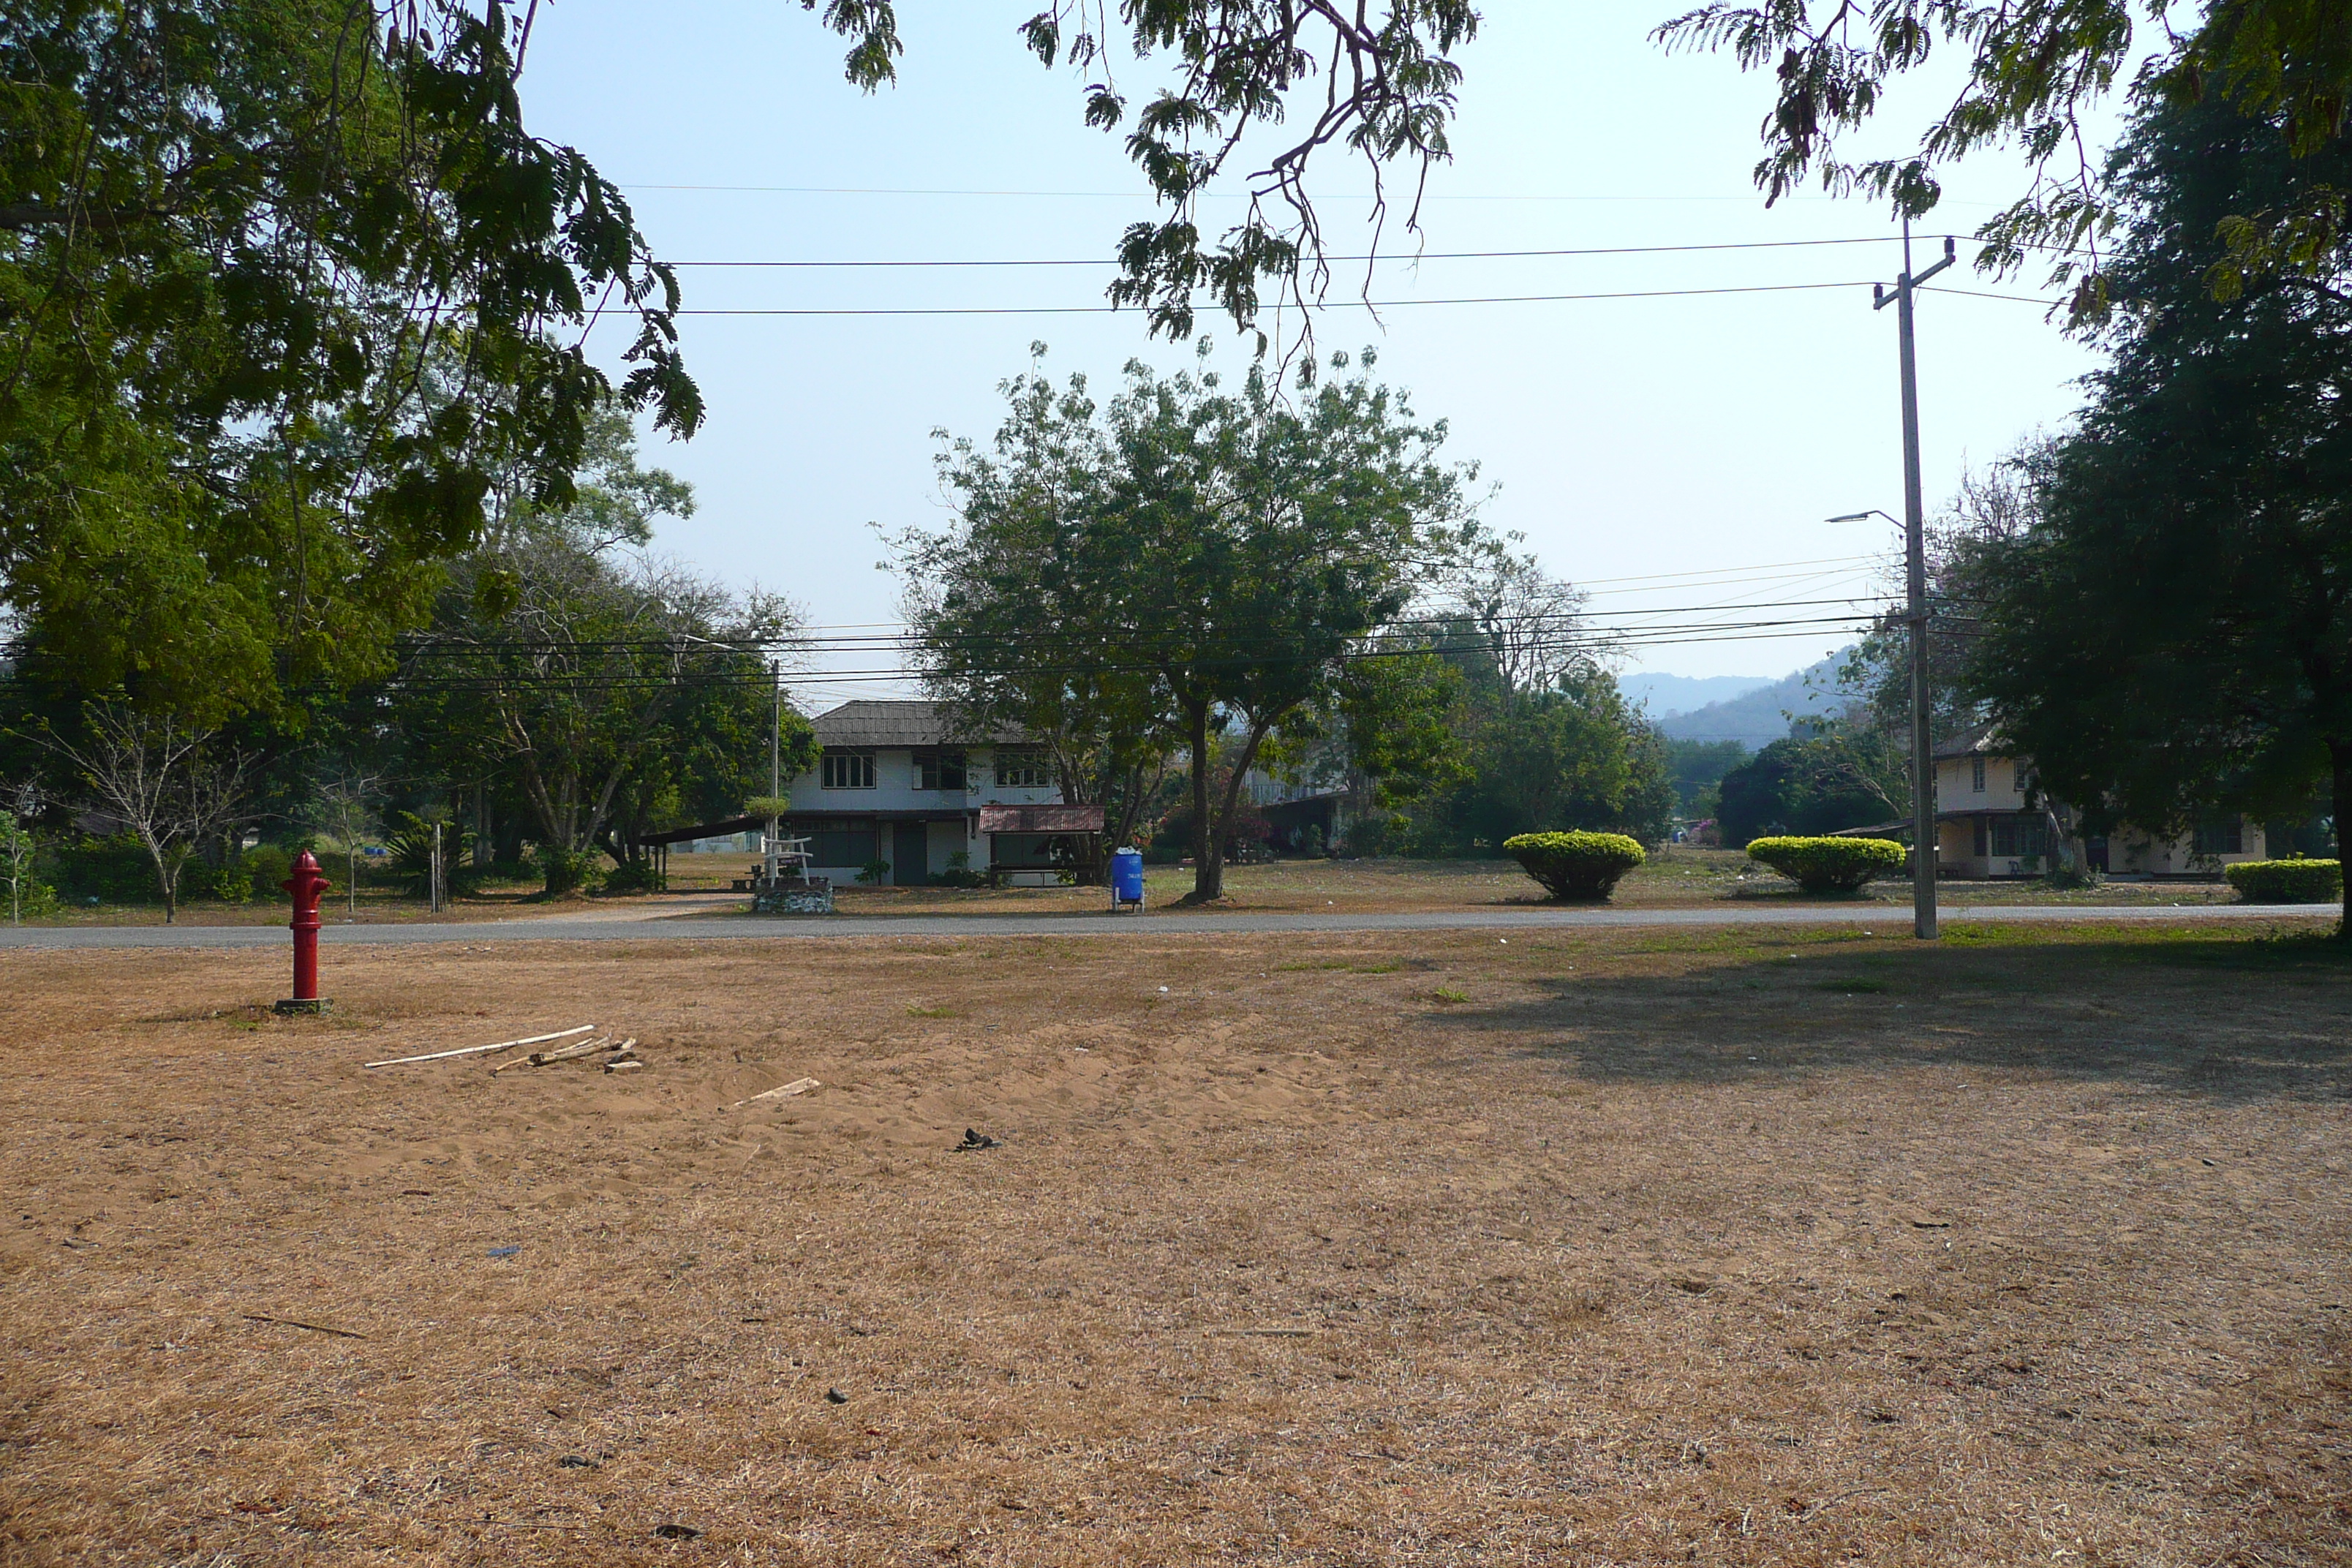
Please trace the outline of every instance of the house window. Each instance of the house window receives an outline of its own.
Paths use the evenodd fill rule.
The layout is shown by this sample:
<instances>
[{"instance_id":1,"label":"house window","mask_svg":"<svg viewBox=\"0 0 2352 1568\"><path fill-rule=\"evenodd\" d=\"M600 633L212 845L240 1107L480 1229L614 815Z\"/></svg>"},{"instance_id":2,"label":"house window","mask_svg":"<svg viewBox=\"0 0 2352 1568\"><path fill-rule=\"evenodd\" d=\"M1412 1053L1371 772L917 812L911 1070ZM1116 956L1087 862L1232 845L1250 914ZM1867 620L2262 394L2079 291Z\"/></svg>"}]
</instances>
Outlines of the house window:
<instances>
[{"instance_id":1,"label":"house window","mask_svg":"<svg viewBox=\"0 0 2352 1568\"><path fill-rule=\"evenodd\" d=\"M1979 754L1971 758L1971 788L1974 793L1984 793L1987 788L1987 762L1983 755Z\"/></svg>"},{"instance_id":2,"label":"house window","mask_svg":"<svg viewBox=\"0 0 2352 1568\"><path fill-rule=\"evenodd\" d=\"M823 755L823 786L826 789L871 789L877 786L875 754L870 752L828 751ZM826 864L849 864L845 861L827 861Z\"/></svg>"},{"instance_id":3,"label":"house window","mask_svg":"<svg viewBox=\"0 0 2352 1568\"><path fill-rule=\"evenodd\" d=\"M955 751L918 752L915 758L918 778L917 788L922 791L963 792L967 787L968 772L965 753Z\"/></svg>"},{"instance_id":4,"label":"house window","mask_svg":"<svg viewBox=\"0 0 2352 1568\"><path fill-rule=\"evenodd\" d=\"M2201 856L2235 855L2243 853L2242 818L2235 815L2222 818L2210 818L2199 824L2195 835L2195 852Z\"/></svg>"},{"instance_id":5,"label":"house window","mask_svg":"<svg viewBox=\"0 0 2352 1568\"><path fill-rule=\"evenodd\" d=\"M829 868L863 867L876 859L877 836L869 824L852 821L821 822L811 835L811 864Z\"/></svg>"},{"instance_id":6,"label":"house window","mask_svg":"<svg viewBox=\"0 0 2352 1568\"><path fill-rule=\"evenodd\" d=\"M2000 816L1990 819L1990 853L1993 858L2034 858L2046 853L2046 823L2040 817Z\"/></svg>"},{"instance_id":7,"label":"house window","mask_svg":"<svg viewBox=\"0 0 2352 1568\"><path fill-rule=\"evenodd\" d=\"M1048 758L1042 751L999 751L994 757L995 784L1001 788L1047 788L1053 785L1052 771Z\"/></svg>"}]
</instances>

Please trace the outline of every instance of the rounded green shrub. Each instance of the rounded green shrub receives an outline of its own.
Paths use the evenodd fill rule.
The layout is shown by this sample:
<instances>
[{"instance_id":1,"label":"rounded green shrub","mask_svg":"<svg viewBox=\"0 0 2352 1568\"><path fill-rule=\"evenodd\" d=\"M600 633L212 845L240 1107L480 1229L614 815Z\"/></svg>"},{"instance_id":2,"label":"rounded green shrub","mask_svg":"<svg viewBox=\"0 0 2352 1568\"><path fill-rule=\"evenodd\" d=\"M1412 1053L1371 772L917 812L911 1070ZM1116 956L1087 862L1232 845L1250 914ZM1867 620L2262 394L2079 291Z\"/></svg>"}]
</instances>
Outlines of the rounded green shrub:
<instances>
[{"instance_id":1,"label":"rounded green shrub","mask_svg":"<svg viewBox=\"0 0 2352 1568\"><path fill-rule=\"evenodd\" d=\"M2224 868L2223 877L2244 901L2257 904L2331 903L2340 899L2342 891L2341 862L2334 859L2292 858L2233 864Z\"/></svg>"},{"instance_id":2,"label":"rounded green shrub","mask_svg":"<svg viewBox=\"0 0 2352 1568\"><path fill-rule=\"evenodd\" d=\"M1834 837L1775 837L1752 839L1745 848L1749 858L1792 879L1807 893L1853 892L1876 878L1898 875L1907 865L1907 851L1901 843L1885 839Z\"/></svg>"},{"instance_id":3,"label":"rounded green shrub","mask_svg":"<svg viewBox=\"0 0 2352 1568\"><path fill-rule=\"evenodd\" d=\"M1502 847L1553 899L1562 900L1605 900L1621 877L1644 863L1646 857L1639 843L1625 835L1581 831L1524 834L1507 839Z\"/></svg>"}]
</instances>

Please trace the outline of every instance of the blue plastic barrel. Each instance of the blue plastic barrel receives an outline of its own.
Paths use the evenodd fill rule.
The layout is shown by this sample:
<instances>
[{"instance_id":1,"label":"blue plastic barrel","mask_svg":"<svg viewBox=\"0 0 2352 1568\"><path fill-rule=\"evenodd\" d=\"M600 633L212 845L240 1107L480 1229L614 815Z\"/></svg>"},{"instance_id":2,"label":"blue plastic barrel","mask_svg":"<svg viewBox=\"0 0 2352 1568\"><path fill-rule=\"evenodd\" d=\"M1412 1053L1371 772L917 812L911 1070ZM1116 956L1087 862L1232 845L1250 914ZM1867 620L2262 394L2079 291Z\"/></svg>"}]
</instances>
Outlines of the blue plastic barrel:
<instances>
[{"instance_id":1,"label":"blue plastic barrel","mask_svg":"<svg viewBox=\"0 0 2352 1568\"><path fill-rule=\"evenodd\" d=\"M1144 899L1144 867L1141 850L1131 847L1121 847L1113 852L1110 862L1110 879L1115 903L1141 905Z\"/></svg>"}]
</instances>

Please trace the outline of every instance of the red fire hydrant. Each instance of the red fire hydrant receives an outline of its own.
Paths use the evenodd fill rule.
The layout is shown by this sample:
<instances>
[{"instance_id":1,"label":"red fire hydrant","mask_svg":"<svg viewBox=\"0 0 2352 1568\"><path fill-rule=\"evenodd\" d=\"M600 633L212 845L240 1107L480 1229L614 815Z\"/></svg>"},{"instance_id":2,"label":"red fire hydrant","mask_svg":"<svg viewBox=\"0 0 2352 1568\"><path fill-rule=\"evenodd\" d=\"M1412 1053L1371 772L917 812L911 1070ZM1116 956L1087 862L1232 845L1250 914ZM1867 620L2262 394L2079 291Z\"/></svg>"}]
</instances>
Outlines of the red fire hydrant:
<instances>
[{"instance_id":1,"label":"red fire hydrant","mask_svg":"<svg viewBox=\"0 0 2352 1568\"><path fill-rule=\"evenodd\" d=\"M293 911L290 922L294 945L294 996L276 1003L276 1011L281 1014L324 1012L331 1004L319 998L318 957L320 898L331 884L322 874L315 857L306 849L297 857L291 876L280 885L293 899Z\"/></svg>"}]
</instances>

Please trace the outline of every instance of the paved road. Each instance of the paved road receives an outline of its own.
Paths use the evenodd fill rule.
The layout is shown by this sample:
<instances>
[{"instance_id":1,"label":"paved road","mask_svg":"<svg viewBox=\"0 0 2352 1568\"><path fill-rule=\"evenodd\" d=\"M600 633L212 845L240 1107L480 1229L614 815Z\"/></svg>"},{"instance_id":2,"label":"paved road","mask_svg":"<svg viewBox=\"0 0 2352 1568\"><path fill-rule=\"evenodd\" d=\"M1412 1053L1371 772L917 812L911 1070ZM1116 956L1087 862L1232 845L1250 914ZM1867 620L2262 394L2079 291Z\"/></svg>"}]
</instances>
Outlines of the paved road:
<instances>
[{"instance_id":1,"label":"paved road","mask_svg":"<svg viewBox=\"0 0 2352 1568\"><path fill-rule=\"evenodd\" d=\"M1908 929L1909 912L1901 905L1766 907L1717 904L1662 909L1531 909L1402 913L1206 913L1117 917L1108 914L781 917L679 915L649 918L560 917L496 921L329 926L320 933L328 945L483 944L553 941L651 942L1043 935L1139 937L1234 932L1352 932L1717 926L1845 925L1895 933ZM1947 907L1942 916L1947 924L1996 921L2233 922L2273 920L2324 921L2336 918L2329 906L1972 906ZM0 927L0 948L215 948L285 946L289 939L283 926Z\"/></svg>"}]
</instances>

